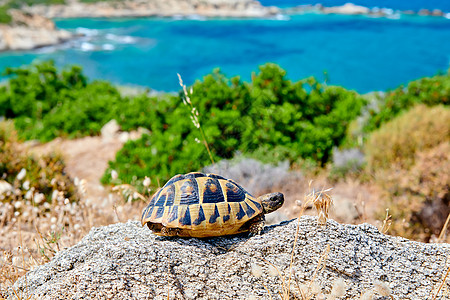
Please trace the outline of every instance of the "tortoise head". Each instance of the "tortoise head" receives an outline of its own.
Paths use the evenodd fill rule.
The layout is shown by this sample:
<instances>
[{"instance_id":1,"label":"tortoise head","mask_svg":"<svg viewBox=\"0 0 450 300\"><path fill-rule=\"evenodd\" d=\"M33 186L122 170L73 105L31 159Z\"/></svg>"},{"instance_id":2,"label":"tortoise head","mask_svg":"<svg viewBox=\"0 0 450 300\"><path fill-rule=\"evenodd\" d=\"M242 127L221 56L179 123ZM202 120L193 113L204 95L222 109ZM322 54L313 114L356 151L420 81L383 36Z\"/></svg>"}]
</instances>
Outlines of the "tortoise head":
<instances>
[{"instance_id":1,"label":"tortoise head","mask_svg":"<svg viewBox=\"0 0 450 300\"><path fill-rule=\"evenodd\" d=\"M263 213L266 214L272 212L276 210L282 206L284 202L284 195L281 193L277 192L275 193L271 193L263 195L258 198L260 201L263 207Z\"/></svg>"}]
</instances>

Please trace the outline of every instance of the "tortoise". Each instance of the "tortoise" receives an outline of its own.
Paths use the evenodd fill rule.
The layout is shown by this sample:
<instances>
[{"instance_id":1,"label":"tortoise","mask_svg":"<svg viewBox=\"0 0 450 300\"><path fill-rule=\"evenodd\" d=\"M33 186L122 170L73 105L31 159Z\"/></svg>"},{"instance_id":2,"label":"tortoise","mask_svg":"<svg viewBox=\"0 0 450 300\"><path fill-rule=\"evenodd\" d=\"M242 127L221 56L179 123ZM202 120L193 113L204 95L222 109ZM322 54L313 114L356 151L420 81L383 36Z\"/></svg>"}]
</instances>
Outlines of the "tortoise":
<instances>
[{"instance_id":1,"label":"tortoise","mask_svg":"<svg viewBox=\"0 0 450 300\"><path fill-rule=\"evenodd\" d=\"M202 238L236 234L248 231L252 234L259 234L264 227L265 221L264 214L270 213L281 207L284 202L284 197L282 193L274 193L266 194L256 198L249 193L234 181L215 174L205 174L198 172L194 172L186 174L180 174L173 177L157 192L153 195L148 205L143 211L141 220L143 227L145 223L156 235L165 236L197 237Z\"/></svg>"}]
</instances>

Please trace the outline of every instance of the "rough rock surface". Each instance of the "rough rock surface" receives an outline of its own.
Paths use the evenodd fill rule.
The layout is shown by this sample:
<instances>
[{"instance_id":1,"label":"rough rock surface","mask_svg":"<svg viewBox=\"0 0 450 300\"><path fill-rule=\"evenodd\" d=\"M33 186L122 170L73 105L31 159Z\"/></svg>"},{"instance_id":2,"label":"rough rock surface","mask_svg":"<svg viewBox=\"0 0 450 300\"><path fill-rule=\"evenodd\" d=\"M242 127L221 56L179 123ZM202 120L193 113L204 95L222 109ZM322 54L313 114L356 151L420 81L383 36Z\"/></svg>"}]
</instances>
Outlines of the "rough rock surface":
<instances>
[{"instance_id":1,"label":"rough rock surface","mask_svg":"<svg viewBox=\"0 0 450 300\"><path fill-rule=\"evenodd\" d=\"M262 235L250 238L246 235L199 240L195 238L186 239L157 237L137 222L120 223L94 229L76 245L57 254L52 261L29 272L15 283L14 288L19 296L33 295L32 299L250 299L269 299L268 291L273 299L278 299L283 287L282 282L268 262L272 263L283 275L292 274L290 293L291 297L301 298L297 288L314 280L315 292L323 299L331 290L331 286L337 277L344 281L345 299L359 298L362 293L372 290L375 284L386 296L390 292L394 299L428 299L434 294L441 282L450 262L446 261L450 254L450 244L426 244L384 235L371 225L341 225L330 219L325 227L318 226L316 218L303 216L299 222L293 220L265 228ZM446 299L449 285L447 280L437 299ZM293 253L297 224L299 229L297 245ZM391 299L376 294L374 299ZM294 252L292 267L289 260ZM15 298L11 289L9 299Z\"/></svg>"},{"instance_id":2,"label":"rough rock surface","mask_svg":"<svg viewBox=\"0 0 450 300\"><path fill-rule=\"evenodd\" d=\"M35 14L25 13L18 10L10 10L9 12L12 18L12 23L7 25L0 25L0 51L11 50L27 50L45 46L58 44L68 40L74 37L72 33L64 30L59 30L55 28L54 22L44 17Z\"/></svg>"},{"instance_id":3,"label":"rough rock surface","mask_svg":"<svg viewBox=\"0 0 450 300\"><path fill-rule=\"evenodd\" d=\"M34 5L31 7L23 7L28 11L51 18L105 17L139 17L150 16L199 15L209 17L262 17L272 15L278 13L278 9L271 7L264 7L258 1L248 0L142 0L108 1L101 1L93 3L85 3L75 0L63 5Z\"/></svg>"}]
</instances>

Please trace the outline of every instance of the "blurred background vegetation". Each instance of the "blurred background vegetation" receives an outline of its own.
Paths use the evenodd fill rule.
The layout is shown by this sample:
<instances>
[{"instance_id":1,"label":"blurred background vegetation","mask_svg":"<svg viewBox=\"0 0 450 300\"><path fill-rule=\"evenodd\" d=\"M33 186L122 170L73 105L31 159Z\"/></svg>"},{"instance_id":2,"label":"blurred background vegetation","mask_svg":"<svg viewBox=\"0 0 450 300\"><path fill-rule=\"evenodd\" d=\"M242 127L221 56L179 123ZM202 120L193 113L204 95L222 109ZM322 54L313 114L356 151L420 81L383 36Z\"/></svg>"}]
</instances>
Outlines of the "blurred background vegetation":
<instances>
[{"instance_id":1,"label":"blurred background vegetation","mask_svg":"<svg viewBox=\"0 0 450 300\"><path fill-rule=\"evenodd\" d=\"M420 79L391 91L377 92L362 95L338 86L331 86L312 77L292 82L280 66L270 63L260 66L258 72L253 73L249 82L242 81L238 76L229 78L217 68L187 89L187 96L182 90L177 94L153 94L146 91L137 95L122 95L118 88L108 82L88 79L80 67L71 66L59 71L51 60L19 68L8 68L5 72L9 79L0 89L0 115L14 123L17 136L2 131L0 137L0 171L12 180L25 165L38 168L38 163L29 158L12 159L12 152L17 153L13 145L19 140L36 140L47 142L57 137L71 138L98 135L105 124L114 118L125 132L144 127L146 132L139 139L128 141L110 163L102 179L103 184L131 184L140 189L145 176L151 177L153 186L164 182L175 174L201 170L212 163L237 156L251 158L263 163L277 164L286 161L291 169L326 172L331 180L336 182L350 176L359 180L373 183L383 188L383 200L387 207L409 207L410 209L393 209L397 213L393 217L405 221L392 228L392 233L412 237L419 235L425 237L438 233L447 215L450 195L449 191L450 93L450 77L448 73ZM49 158L44 164L58 168L58 158ZM195 124L193 117L197 120L205 134L205 140ZM68 180L66 190L70 198L71 184ZM118 178L111 178L111 170L117 171ZM205 147L206 142L211 152L211 158ZM195 110L185 103L189 100Z\"/></svg>"}]
</instances>

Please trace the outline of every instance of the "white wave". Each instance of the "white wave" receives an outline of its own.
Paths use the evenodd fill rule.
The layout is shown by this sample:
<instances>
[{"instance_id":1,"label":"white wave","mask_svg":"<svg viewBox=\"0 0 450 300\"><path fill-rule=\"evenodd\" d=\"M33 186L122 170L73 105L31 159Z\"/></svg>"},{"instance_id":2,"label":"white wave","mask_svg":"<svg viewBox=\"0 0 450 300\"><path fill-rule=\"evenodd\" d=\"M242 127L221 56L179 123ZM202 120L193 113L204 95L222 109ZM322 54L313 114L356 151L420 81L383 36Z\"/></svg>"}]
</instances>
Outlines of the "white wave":
<instances>
[{"instance_id":1,"label":"white wave","mask_svg":"<svg viewBox=\"0 0 450 300\"><path fill-rule=\"evenodd\" d=\"M91 51L95 50L96 46L92 44L87 42L83 42L82 44L81 42L80 48L81 50L86 52L87 51Z\"/></svg>"},{"instance_id":2,"label":"white wave","mask_svg":"<svg viewBox=\"0 0 450 300\"><path fill-rule=\"evenodd\" d=\"M172 17L173 20L182 20L184 18L183 15L179 14L174 14Z\"/></svg>"},{"instance_id":3,"label":"white wave","mask_svg":"<svg viewBox=\"0 0 450 300\"><path fill-rule=\"evenodd\" d=\"M206 21L209 19L206 17L201 15L195 14L186 15L180 14L175 14L170 17L174 20L189 20L202 21Z\"/></svg>"},{"instance_id":4,"label":"white wave","mask_svg":"<svg viewBox=\"0 0 450 300\"><path fill-rule=\"evenodd\" d=\"M82 34L86 36L93 36L98 35L98 30L94 29L90 29L81 27L77 27L79 28L76 28L76 32L80 34Z\"/></svg>"},{"instance_id":5,"label":"white wave","mask_svg":"<svg viewBox=\"0 0 450 300\"><path fill-rule=\"evenodd\" d=\"M202 21L206 21L207 19L206 17L196 14L191 14L193 15L189 15L188 14L187 19L191 20Z\"/></svg>"},{"instance_id":6,"label":"white wave","mask_svg":"<svg viewBox=\"0 0 450 300\"><path fill-rule=\"evenodd\" d=\"M273 18L273 20L285 21L289 21L290 19L290 17L286 15L280 14L276 14Z\"/></svg>"},{"instance_id":7,"label":"white wave","mask_svg":"<svg viewBox=\"0 0 450 300\"><path fill-rule=\"evenodd\" d=\"M381 11L382 13L388 15L392 15L394 14L394 10L389 8L382 8Z\"/></svg>"},{"instance_id":8,"label":"white wave","mask_svg":"<svg viewBox=\"0 0 450 300\"><path fill-rule=\"evenodd\" d=\"M401 18L401 14L399 13L395 13L391 15L386 16L390 19L399 19Z\"/></svg>"},{"instance_id":9,"label":"white wave","mask_svg":"<svg viewBox=\"0 0 450 300\"><path fill-rule=\"evenodd\" d=\"M450 13L446 13L445 15L444 13L444 17L447 19L450 19Z\"/></svg>"},{"instance_id":10,"label":"white wave","mask_svg":"<svg viewBox=\"0 0 450 300\"><path fill-rule=\"evenodd\" d=\"M136 43L137 39L131 36L121 36L109 33L105 35L105 37L106 39L114 41L118 43L127 44L131 44Z\"/></svg>"},{"instance_id":11,"label":"white wave","mask_svg":"<svg viewBox=\"0 0 450 300\"><path fill-rule=\"evenodd\" d=\"M114 45L110 44L104 44L103 46L102 44L102 49L104 50L111 51L115 49Z\"/></svg>"}]
</instances>

